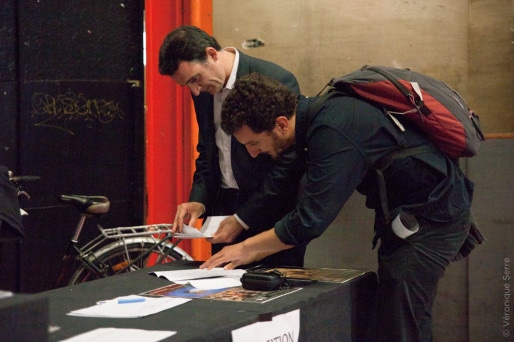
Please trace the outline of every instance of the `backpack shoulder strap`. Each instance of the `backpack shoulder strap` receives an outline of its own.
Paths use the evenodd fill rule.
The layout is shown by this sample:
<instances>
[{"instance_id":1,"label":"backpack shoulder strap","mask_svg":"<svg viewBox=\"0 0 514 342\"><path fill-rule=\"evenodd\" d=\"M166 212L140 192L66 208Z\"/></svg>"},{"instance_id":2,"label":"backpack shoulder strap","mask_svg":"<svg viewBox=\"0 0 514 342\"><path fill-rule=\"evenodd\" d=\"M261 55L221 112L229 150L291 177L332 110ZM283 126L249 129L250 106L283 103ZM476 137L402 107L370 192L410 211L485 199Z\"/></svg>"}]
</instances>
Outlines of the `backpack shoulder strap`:
<instances>
[{"instance_id":1,"label":"backpack shoulder strap","mask_svg":"<svg viewBox=\"0 0 514 342\"><path fill-rule=\"evenodd\" d=\"M430 110L426 107L424 103L422 98L418 95L413 93L408 89L393 75L387 71L382 68L375 66L365 66L361 69L366 69L377 73L381 75L395 86L417 109L421 114L427 115L431 114Z\"/></svg>"},{"instance_id":2,"label":"backpack shoulder strap","mask_svg":"<svg viewBox=\"0 0 514 342\"><path fill-rule=\"evenodd\" d=\"M342 91L335 88L329 85L328 85L318 93L319 98L311 104L309 106L307 109L306 116L309 123L311 122L314 117L319 111L325 102L332 98L339 96L346 96L347 94ZM327 87L329 87L326 92L322 94L323 90Z\"/></svg>"}]
</instances>

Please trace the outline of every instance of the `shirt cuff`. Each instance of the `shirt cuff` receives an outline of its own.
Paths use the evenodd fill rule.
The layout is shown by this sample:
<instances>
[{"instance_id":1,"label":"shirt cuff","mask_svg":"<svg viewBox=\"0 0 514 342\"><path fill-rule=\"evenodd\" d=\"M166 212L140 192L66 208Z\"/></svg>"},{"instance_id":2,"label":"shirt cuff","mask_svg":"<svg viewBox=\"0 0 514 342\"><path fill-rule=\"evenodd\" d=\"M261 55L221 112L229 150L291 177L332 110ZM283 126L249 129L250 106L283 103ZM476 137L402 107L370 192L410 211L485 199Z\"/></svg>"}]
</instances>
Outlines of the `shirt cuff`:
<instances>
[{"instance_id":1,"label":"shirt cuff","mask_svg":"<svg viewBox=\"0 0 514 342\"><path fill-rule=\"evenodd\" d=\"M235 219L242 225L245 230L248 230L249 228L249 226L243 221L239 217L237 214L234 214Z\"/></svg>"}]
</instances>

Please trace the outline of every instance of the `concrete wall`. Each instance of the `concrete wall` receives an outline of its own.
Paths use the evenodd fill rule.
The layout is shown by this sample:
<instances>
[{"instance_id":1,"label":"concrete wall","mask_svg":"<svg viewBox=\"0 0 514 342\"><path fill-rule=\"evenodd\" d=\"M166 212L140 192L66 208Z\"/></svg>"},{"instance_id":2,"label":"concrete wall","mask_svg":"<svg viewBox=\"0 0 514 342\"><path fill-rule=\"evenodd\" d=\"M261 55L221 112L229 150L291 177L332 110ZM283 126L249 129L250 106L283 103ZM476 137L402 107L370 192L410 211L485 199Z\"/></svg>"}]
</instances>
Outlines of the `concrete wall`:
<instances>
[{"instance_id":1,"label":"concrete wall","mask_svg":"<svg viewBox=\"0 0 514 342\"><path fill-rule=\"evenodd\" d=\"M486 133L514 132L514 90L513 15L512 2L507 0L456 0L451 2L442 0L403 0L362 1L340 0L336 2L327 0L310 1L306 0L213 0L214 33L223 46L235 46L254 56L270 60L284 66L297 75L304 94L315 95L331 77L348 73L366 64L375 64L410 68L444 80L467 98L470 105L480 116ZM261 39L265 46L244 50L242 43L249 39Z\"/></svg>"},{"instance_id":2,"label":"concrete wall","mask_svg":"<svg viewBox=\"0 0 514 342\"><path fill-rule=\"evenodd\" d=\"M514 318L512 309L514 300L513 292L514 286L514 176L514 139L494 139L486 142L479 157L468 160L468 176L475 181L476 187L473 209L487 238L486 244L478 248L469 258L467 279L469 303L469 330L472 341L493 341L510 340L507 335L514 333ZM511 324L506 327L506 322Z\"/></svg>"},{"instance_id":3,"label":"concrete wall","mask_svg":"<svg viewBox=\"0 0 514 342\"><path fill-rule=\"evenodd\" d=\"M514 61L512 29L513 17L512 2L507 0L424 0L365 0L360 1L344 0L335 1L323 0L214 0L214 34L223 46L234 46L251 55L276 62L296 74L304 95L315 95L330 78L350 72L366 64L376 64L410 68L444 80L463 95L481 119L484 131L489 134L514 133ZM506 271L505 260L513 260L514 199L512 193L514 182L512 167L514 160L514 140L490 140L484 144L479 156L463 163L463 167L476 185L475 201L473 209L488 239L485 245L479 247L467 260L451 264L441 282L434 308L434 334L438 341L497 341L503 338L502 317L506 310L502 299L509 281L502 278ZM371 250L373 212L364 208L364 198L356 193L345 206L338 217L321 237L310 244L307 254L307 266L324 267L376 269L376 252ZM265 46L244 50L243 43L248 39L261 39ZM512 314L510 320L512 333Z\"/></svg>"},{"instance_id":4,"label":"concrete wall","mask_svg":"<svg viewBox=\"0 0 514 342\"><path fill-rule=\"evenodd\" d=\"M469 0L468 46L468 85L467 100L475 111L481 116L483 129L488 133L495 133L514 132L514 2L507 0Z\"/></svg>"}]
</instances>

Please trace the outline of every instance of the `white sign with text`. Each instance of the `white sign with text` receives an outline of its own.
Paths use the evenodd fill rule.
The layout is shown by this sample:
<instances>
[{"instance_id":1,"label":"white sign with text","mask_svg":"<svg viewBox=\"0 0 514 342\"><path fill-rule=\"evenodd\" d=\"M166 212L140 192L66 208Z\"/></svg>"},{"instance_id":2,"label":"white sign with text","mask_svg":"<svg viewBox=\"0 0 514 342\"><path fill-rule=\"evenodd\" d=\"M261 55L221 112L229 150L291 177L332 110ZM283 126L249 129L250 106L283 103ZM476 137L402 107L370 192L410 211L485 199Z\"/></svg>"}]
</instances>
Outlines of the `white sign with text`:
<instances>
[{"instance_id":1,"label":"white sign with text","mask_svg":"<svg viewBox=\"0 0 514 342\"><path fill-rule=\"evenodd\" d=\"M297 342L299 338L300 324L300 310L298 309L282 315L278 315L272 318L272 321L258 322L232 331L232 342L265 342L270 341L293 342Z\"/></svg>"}]
</instances>

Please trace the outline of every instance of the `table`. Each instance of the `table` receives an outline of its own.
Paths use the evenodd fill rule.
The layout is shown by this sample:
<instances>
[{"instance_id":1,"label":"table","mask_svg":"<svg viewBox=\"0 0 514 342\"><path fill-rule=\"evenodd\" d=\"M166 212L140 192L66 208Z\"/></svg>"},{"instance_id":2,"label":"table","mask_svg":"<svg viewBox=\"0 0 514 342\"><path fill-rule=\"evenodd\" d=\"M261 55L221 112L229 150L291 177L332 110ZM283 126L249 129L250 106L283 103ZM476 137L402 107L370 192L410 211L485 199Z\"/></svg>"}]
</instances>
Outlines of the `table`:
<instances>
[{"instance_id":1,"label":"table","mask_svg":"<svg viewBox=\"0 0 514 342\"><path fill-rule=\"evenodd\" d=\"M4 297L0 298L0 341L34 341L43 342L47 340L48 316L48 298L22 294L20 295L13 295L9 297Z\"/></svg>"},{"instance_id":2,"label":"table","mask_svg":"<svg viewBox=\"0 0 514 342\"><path fill-rule=\"evenodd\" d=\"M231 330L258 322L260 317L283 314L300 308L300 341L367 341L371 329L373 306L377 281L375 273L366 271L343 283L333 283L319 282L305 287L301 290L265 303L249 303L202 299L196 299L174 308L147 317L126 319L73 317L66 315L69 311L94 305L98 300L132 294L136 294L169 284L169 281L149 274L148 272L196 267L200 263L188 261L179 261L165 265L161 265L69 287L39 293L33 296L49 299L49 319L51 327L60 327L49 335L49 341L58 341L91 330L102 327L131 328L153 330L170 330L179 332L167 340L172 341L231 341Z\"/></svg>"}]
</instances>

